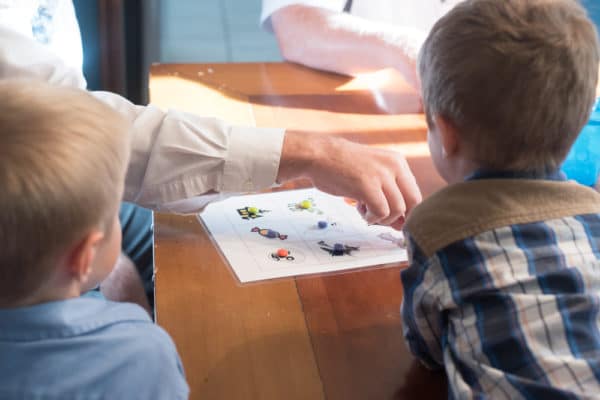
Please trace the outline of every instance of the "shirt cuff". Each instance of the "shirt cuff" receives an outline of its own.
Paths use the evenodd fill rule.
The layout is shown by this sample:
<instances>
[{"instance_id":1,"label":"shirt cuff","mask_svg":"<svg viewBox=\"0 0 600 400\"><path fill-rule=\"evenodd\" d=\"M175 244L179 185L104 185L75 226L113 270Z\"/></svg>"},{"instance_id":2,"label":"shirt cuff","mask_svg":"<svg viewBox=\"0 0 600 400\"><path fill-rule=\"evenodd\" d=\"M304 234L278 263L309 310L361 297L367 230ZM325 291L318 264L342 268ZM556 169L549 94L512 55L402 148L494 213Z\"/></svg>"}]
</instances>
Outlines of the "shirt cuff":
<instances>
[{"instance_id":1,"label":"shirt cuff","mask_svg":"<svg viewBox=\"0 0 600 400\"><path fill-rule=\"evenodd\" d=\"M219 192L253 192L273 186L276 182L282 150L285 129L231 127L229 144L223 172L223 178Z\"/></svg>"},{"instance_id":2,"label":"shirt cuff","mask_svg":"<svg viewBox=\"0 0 600 400\"><path fill-rule=\"evenodd\" d=\"M269 32L273 32L271 20L271 15L280 9L292 5L301 5L310 6L328 9L329 10L342 12L347 0L263 0L262 12L261 13L260 24L263 29Z\"/></svg>"}]
</instances>

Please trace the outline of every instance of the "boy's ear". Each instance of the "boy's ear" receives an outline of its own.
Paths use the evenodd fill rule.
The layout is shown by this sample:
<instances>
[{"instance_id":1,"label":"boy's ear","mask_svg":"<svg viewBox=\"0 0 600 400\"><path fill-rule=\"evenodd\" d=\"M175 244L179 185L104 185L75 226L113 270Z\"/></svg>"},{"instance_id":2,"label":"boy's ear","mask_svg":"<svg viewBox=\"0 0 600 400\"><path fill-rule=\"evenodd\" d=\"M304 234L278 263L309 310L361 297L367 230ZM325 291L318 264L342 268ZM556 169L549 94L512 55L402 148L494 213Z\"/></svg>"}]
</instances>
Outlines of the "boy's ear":
<instances>
[{"instance_id":1,"label":"boy's ear","mask_svg":"<svg viewBox=\"0 0 600 400\"><path fill-rule=\"evenodd\" d=\"M72 275L75 278L82 282L86 281L91 271L91 267L96 254L97 249L104 237L104 233L97 230L91 230L71 249L69 256L69 271Z\"/></svg>"},{"instance_id":2,"label":"boy's ear","mask_svg":"<svg viewBox=\"0 0 600 400\"><path fill-rule=\"evenodd\" d=\"M445 117L440 115L435 115L434 120L438 133L439 133L444 154L448 157L455 155L459 150L460 144L459 140L458 131L453 122Z\"/></svg>"}]
</instances>

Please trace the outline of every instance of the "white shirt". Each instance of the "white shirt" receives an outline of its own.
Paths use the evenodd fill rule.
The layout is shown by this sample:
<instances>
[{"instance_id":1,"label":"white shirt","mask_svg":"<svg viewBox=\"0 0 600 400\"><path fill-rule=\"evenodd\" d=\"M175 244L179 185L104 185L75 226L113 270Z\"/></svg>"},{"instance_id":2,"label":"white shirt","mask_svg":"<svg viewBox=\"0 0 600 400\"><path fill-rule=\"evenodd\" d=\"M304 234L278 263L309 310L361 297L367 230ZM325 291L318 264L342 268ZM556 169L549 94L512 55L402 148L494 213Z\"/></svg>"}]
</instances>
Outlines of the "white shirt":
<instances>
[{"instance_id":1,"label":"white shirt","mask_svg":"<svg viewBox=\"0 0 600 400\"><path fill-rule=\"evenodd\" d=\"M350 14L377 22L384 22L408 28L417 29L426 33L430 30L434 23L460 0L353 0ZM335 11L342 11L347 0L262 0L261 25L268 30L272 30L270 16L276 11L283 7L295 4L301 4L323 8Z\"/></svg>"},{"instance_id":2,"label":"white shirt","mask_svg":"<svg viewBox=\"0 0 600 400\"><path fill-rule=\"evenodd\" d=\"M232 126L223 121L171 110L165 112L153 106L136 106L121 96L106 92L91 92L94 96L121 112L131 123L132 154L126 179L124 199L152 209L184 213L198 211L210 201L219 198L222 192L254 191L269 187L275 183L283 142L284 130ZM71 0L0 0L0 79L19 78L34 78L57 84L85 88L86 84L81 68L82 53L79 30Z\"/></svg>"}]
</instances>

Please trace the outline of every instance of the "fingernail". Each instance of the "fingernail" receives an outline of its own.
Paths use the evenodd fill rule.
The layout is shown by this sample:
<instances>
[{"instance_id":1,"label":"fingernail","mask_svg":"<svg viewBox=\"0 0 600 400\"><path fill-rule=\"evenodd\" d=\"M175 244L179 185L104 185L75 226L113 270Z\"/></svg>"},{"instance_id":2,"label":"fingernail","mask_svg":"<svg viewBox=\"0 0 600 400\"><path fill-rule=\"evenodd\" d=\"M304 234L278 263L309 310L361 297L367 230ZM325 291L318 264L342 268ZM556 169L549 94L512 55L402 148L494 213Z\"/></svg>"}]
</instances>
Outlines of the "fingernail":
<instances>
[{"instance_id":1,"label":"fingernail","mask_svg":"<svg viewBox=\"0 0 600 400\"><path fill-rule=\"evenodd\" d=\"M367 210L367 211L364 216L365 220L367 221L369 225L371 225L375 224L378 220L379 218Z\"/></svg>"}]
</instances>

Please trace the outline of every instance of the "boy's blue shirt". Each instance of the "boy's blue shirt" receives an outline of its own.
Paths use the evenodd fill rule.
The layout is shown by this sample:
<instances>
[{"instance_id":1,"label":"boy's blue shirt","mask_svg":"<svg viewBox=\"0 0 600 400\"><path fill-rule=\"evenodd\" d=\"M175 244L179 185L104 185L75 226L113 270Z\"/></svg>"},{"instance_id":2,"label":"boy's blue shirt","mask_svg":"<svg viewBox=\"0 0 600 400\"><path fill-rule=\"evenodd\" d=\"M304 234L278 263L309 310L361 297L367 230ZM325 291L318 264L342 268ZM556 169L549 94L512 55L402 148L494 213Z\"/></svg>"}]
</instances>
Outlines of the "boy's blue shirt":
<instances>
[{"instance_id":1,"label":"boy's blue shirt","mask_svg":"<svg viewBox=\"0 0 600 400\"><path fill-rule=\"evenodd\" d=\"M173 342L165 331L153 323L143 309L133 304L110 302L99 298L82 297L21 308L0 310L0 398L31 399L188 399L189 391L184 375L182 365Z\"/></svg>"}]
</instances>

